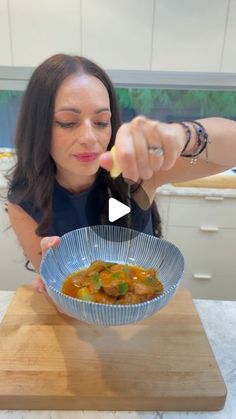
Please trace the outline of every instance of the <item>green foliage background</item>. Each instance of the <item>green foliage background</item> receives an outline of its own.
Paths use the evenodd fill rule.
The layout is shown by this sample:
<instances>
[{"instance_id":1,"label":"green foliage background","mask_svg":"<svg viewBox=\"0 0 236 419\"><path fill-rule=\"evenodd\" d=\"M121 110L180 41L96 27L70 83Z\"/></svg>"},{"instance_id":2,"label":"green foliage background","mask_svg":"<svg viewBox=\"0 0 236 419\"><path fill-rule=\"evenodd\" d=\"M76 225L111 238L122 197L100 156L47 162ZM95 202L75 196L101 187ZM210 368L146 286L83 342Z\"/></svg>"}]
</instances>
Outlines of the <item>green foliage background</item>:
<instances>
[{"instance_id":1,"label":"green foliage background","mask_svg":"<svg viewBox=\"0 0 236 419\"><path fill-rule=\"evenodd\" d=\"M137 88L117 88L116 90L120 104L123 109L133 109L138 113L148 115L155 105L177 111L185 111L190 108L195 110L199 117L218 116L232 118L236 118L236 91L208 90L183 90L159 89Z\"/></svg>"},{"instance_id":2,"label":"green foliage background","mask_svg":"<svg viewBox=\"0 0 236 419\"><path fill-rule=\"evenodd\" d=\"M116 88L116 90L119 102L122 109L131 109L135 110L137 114L143 114L147 116L155 106L177 111L186 111L186 109L194 109L199 117L215 116L219 116L231 118L236 118L236 91L198 90L153 89L148 88ZM10 100L15 97L22 97L24 92L20 91L0 91L0 105L9 103Z\"/></svg>"},{"instance_id":3,"label":"green foliage background","mask_svg":"<svg viewBox=\"0 0 236 419\"><path fill-rule=\"evenodd\" d=\"M22 91L0 91L0 105L9 103L10 100L15 97L19 97L19 98L23 96L24 92Z\"/></svg>"}]
</instances>

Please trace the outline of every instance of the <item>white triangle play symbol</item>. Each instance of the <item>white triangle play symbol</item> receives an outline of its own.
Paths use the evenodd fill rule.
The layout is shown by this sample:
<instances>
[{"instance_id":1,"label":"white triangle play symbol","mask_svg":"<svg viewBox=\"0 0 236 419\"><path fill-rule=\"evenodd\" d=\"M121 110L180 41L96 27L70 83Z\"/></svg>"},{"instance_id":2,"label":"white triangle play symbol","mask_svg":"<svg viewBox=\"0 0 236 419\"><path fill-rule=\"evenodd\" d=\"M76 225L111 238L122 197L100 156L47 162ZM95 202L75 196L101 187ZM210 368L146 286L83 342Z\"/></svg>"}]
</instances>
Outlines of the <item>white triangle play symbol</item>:
<instances>
[{"instance_id":1,"label":"white triangle play symbol","mask_svg":"<svg viewBox=\"0 0 236 419\"><path fill-rule=\"evenodd\" d=\"M113 222L127 214L132 210L126 205L122 203L114 198L109 198L108 215L109 221L112 222Z\"/></svg>"}]
</instances>

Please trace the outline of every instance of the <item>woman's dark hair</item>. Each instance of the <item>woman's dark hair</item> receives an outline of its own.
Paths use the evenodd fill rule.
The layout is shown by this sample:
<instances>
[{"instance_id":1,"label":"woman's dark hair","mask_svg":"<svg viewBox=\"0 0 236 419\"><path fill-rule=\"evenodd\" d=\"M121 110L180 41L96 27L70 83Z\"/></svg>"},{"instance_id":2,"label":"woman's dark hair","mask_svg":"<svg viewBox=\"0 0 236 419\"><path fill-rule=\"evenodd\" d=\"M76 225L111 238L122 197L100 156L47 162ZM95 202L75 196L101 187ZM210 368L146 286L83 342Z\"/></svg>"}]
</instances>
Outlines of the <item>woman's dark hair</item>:
<instances>
[{"instance_id":1,"label":"woman's dark hair","mask_svg":"<svg viewBox=\"0 0 236 419\"><path fill-rule=\"evenodd\" d=\"M114 143L117 130L121 124L119 108L114 88L108 76L98 65L83 57L58 54L48 59L35 69L29 82L23 99L16 132L15 143L17 158L17 162L11 175L8 196L8 200L13 203L20 204L24 202L29 202L43 215L36 231L39 236L46 236L53 218L52 209L52 201L56 167L50 153L55 97L59 87L66 78L73 74L87 74L98 78L107 89L110 101L112 134L108 147L109 151ZM132 190L121 176L114 180L110 176L106 170L99 168L95 182L103 192L103 207L101 218L101 224L109 224L107 214L107 202L110 190L113 196L129 205L130 189L132 197ZM154 235L161 236L160 219L155 202L152 205ZM116 224L124 225L122 219Z\"/></svg>"}]
</instances>

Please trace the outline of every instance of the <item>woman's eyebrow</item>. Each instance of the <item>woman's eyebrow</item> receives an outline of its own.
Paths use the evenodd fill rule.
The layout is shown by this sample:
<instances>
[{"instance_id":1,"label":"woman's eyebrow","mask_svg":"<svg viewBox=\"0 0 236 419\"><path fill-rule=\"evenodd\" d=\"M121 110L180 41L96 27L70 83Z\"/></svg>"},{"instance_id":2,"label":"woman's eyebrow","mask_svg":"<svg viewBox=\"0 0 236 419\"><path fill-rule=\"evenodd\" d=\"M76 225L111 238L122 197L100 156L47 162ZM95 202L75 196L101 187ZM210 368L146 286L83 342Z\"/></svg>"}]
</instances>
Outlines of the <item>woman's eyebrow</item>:
<instances>
[{"instance_id":1,"label":"woman's eyebrow","mask_svg":"<svg viewBox=\"0 0 236 419\"><path fill-rule=\"evenodd\" d=\"M105 108L100 108L95 111L96 114L99 113L107 111L105 112L111 112L109 108L103 107Z\"/></svg>"},{"instance_id":2,"label":"woman's eyebrow","mask_svg":"<svg viewBox=\"0 0 236 419\"><path fill-rule=\"evenodd\" d=\"M77 108L71 107L63 107L55 111L55 113L63 111L67 111L74 112L80 114L81 112L82 111Z\"/></svg>"},{"instance_id":3,"label":"woman's eyebrow","mask_svg":"<svg viewBox=\"0 0 236 419\"><path fill-rule=\"evenodd\" d=\"M59 109L55 111L55 113L63 111L68 111L73 112L79 114L81 113L81 110L77 108L71 107L63 107ZM95 115L96 114L103 112L111 112L109 108L105 107L101 107L103 108L99 108L95 111Z\"/></svg>"}]
</instances>

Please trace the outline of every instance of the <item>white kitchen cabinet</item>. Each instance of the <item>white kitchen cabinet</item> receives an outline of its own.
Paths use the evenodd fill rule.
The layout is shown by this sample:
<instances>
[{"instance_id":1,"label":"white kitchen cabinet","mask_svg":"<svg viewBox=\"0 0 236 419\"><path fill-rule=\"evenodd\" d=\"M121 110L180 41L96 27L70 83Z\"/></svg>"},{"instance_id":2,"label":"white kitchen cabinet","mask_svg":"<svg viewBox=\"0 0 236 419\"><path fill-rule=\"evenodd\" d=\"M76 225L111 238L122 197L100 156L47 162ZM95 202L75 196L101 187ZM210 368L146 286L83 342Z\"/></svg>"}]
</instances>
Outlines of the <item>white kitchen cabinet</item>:
<instances>
[{"instance_id":1,"label":"white kitchen cabinet","mask_svg":"<svg viewBox=\"0 0 236 419\"><path fill-rule=\"evenodd\" d=\"M13 53L13 64L17 66L36 66L51 55L58 53L64 53L81 54L81 39L80 35L81 31L80 16L80 0L54 0L50 1L46 0L37 1L25 0L9 0L9 4L11 20L11 30Z\"/></svg>"},{"instance_id":2,"label":"white kitchen cabinet","mask_svg":"<svg viewBox=\"0 0 236 419\"><path fill-rule=\"evenodd\" d=\"M170 199L172 198L169 196L162 196L157 194L155 198L156 203L157 205L158 211L160 215L161 219L162 229L163 238L166 238L167 234L168 223L169 215Z\"/></svg>"},{"instance_id":3,"label":"white kitchen cabinet","mask_svg":"<svg viewBox=\"0 0 236 419\"><path fill-rule=\"evenodd\" d=\"M35 277L34 273L26 270L25 265L26 259L14 233L10 225L3 201L1 199L0 204L0 265L1 269L0 282L0 290L15 290L19 286L23 284L30 284ZM6 191L0 190L1 195Z\"/></svg>"},{"instance_id":4,"label":"white kitchen cabinet","mask_svg":"<svg viewBox=\"0 0 236 419\"><path fill-rule=\"evenodd\" d=\"M8 1L6 0L1 0L0 3L0 65L7 66L13 65L12 64L11 50L10 33L9 19L8 6Z\"/></svg>"},{"instance_id":5,"label":"white kitchen cabinet","mask_svg":"<svg viewBox=\"0 0 236 419\"><path fill-rule=\"evenodd\" d=\"M235 215L236 205L236 199L232 198L225 198L220 192L218 196L172 196L169 211L168 225L172 226L183 226L185 227L192 226L201 227L199 226L210 225L225 228L232 228L236 229L236 219Z\"/></svg>"},{"instance_id":6,"label":"white kitchen cabinet","mask_svg":"<svg viewBox=\"0 0 236 419\"><path fill-rule=\"evenodd\" d=\"M219 196L169 196L169 208L168 215L165 238L177 245L184 255L185 261L185 270L182 284L189 288L194 298L205 298L229 300L236 299L236 254L235 250L236 230L236 219L235 215L236 205L236 198L231 198L225 197L219 193ZM166 200L166 197L159 196L159 200Z\"/></svg>"},{"instance_id":7,"label":"white kitchen cabinet","mask_svg":"<svg viewBox=\"0 0 236 419\"><path fill-rule=\"evenodd\" d=\"M155 15L155 21L153 43L152 70L173 71L195 71L216 72L220 71L221 58L224 44L224 34L227 21L227 14L228 0L177 0L156 0ZM234 49L234 41L230 47Z\"/></svg>"},{"instance_id":8,"label":"white kitchen cabinet","mask_svg":"<svg viewBox=\"0 0 236 419\"><path fill-rule=\"evenodd\" d=\"M236 18L236 0L231 0L229 6L229 14L225 37L225 42L223 58L222 66L221 71L226 72L236 72L236 61L235 50L236 28L236 24L235 26Z\"/></svg>"},{"instance_id":9,"label":"white kitchen cabinet","mask_svg":"<svg viewBox=\"0 0 236 419\"><path fill-rule=\"evenodd\" d=\"M0 65L27 66L34 67L51 55L62 52L87 56L106 69L211 72L236 72L235 43L235 32L236 0L191 0L119 0L43 0L39 1L25 0L0 0Z\"/></svg>"},{"instance_id":10,"label":"white kitchen cabinet","mask_svg":"<svg viewBox=\"0 0 236 419\"><path fill-rule=\"evenodd\" d=\"M219 231L211 232L203 232L197 227L180 227L170 226L168 229L167 238L178 246L184 255L185 261L185 269L183 285L185 285L192 291L195 298L199 298L222 299L226 300L231 299L236 299L236 267L235 248L236 230L219 229Z\"/></svg>"},{"instance_id":11,"label":"white kitchen cabinet","mask_svg":"<svg viewBox=\"0 0 236 419\"><path fill-rule=\"evenodd\" d=\"M82 50L84 55L94 60L107 69L126 69L149 70L152 44L153 5L154 0L118 0L101 0L97 1L91 0L84 0L82 4Z\"/></svg>"}]
</instances>

